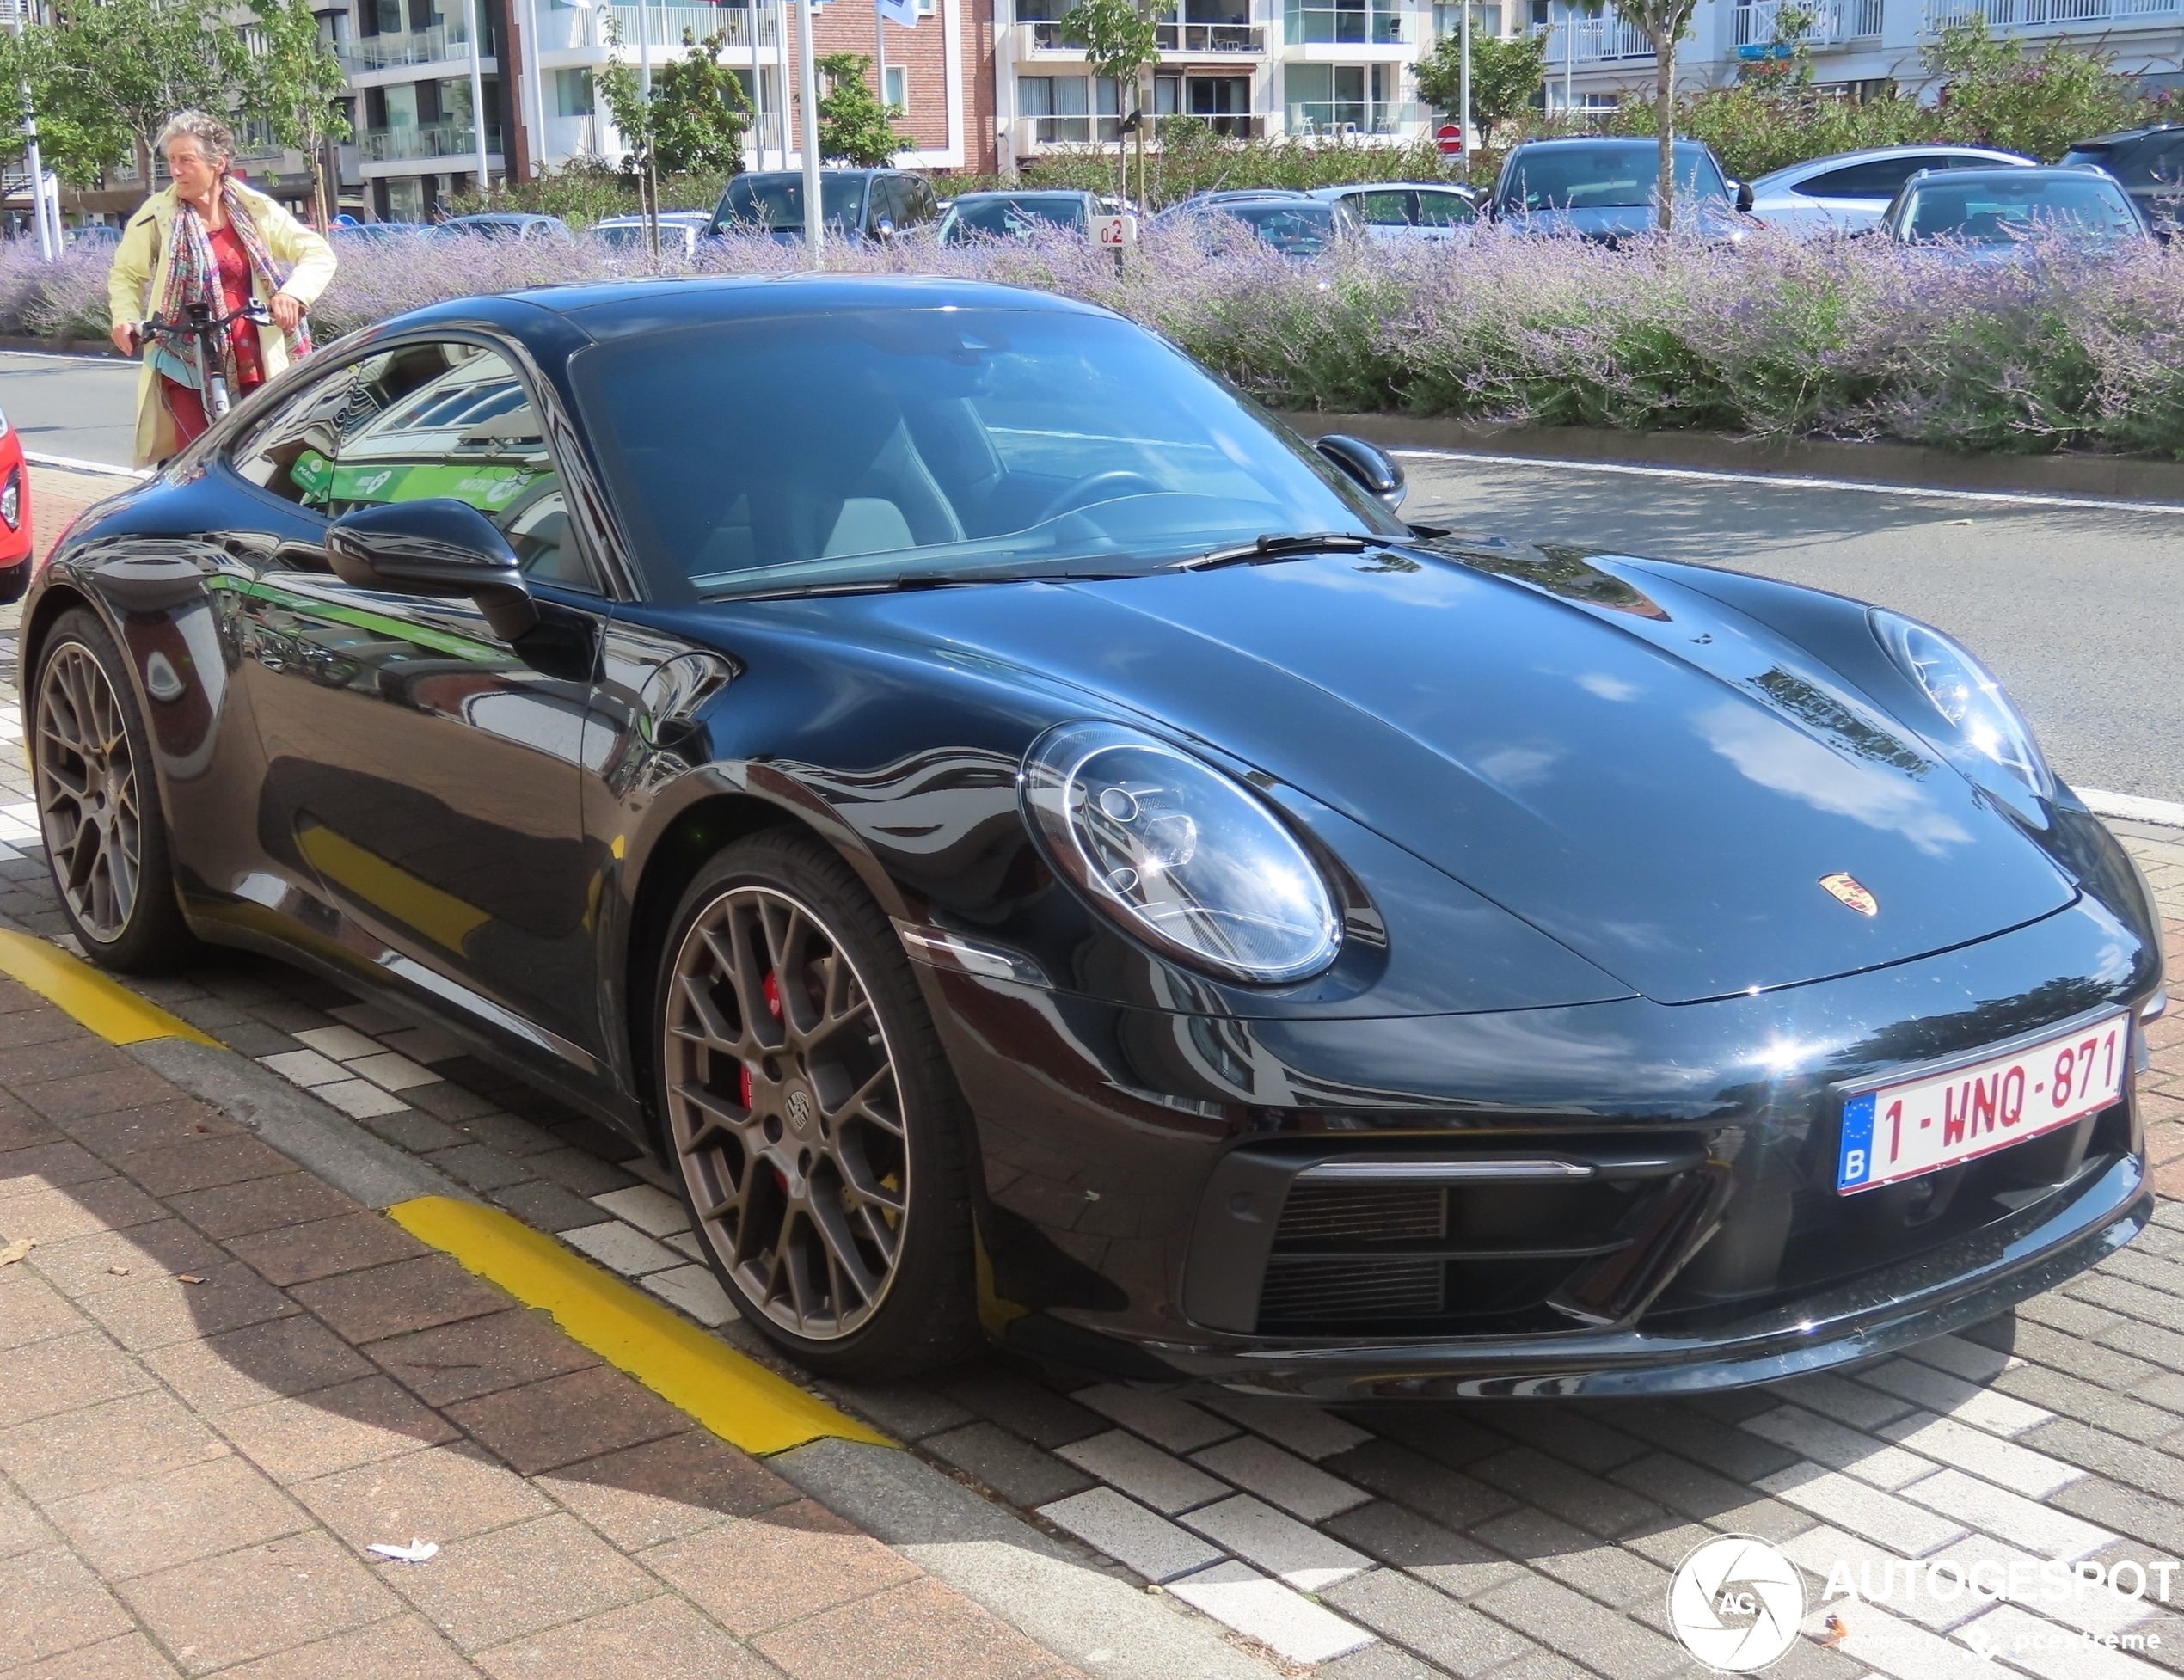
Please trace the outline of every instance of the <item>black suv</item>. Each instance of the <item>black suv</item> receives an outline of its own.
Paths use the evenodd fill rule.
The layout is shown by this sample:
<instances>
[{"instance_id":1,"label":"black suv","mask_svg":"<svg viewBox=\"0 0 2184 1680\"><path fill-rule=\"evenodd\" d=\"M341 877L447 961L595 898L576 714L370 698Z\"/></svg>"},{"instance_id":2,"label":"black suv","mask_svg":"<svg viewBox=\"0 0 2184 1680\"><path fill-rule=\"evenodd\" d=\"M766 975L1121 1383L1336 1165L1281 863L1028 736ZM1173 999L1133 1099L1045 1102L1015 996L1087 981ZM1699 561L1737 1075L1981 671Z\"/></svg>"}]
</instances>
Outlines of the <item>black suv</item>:
<instances>
[{"instance_id":1,"label":"black suv","mask_svg":"<svg viewBox=\"0 0 2184 1680\"><path fill-rule=\"evenodd\" d=\"M930 186L922 176L902 170L829 169L821 170L821 206L828 235L854 244L867 239L885 239L937 219L942 208ZM714 214L708 236L759 230L784 243L801 240L804 230L803 176L801 171L743 172L732 179Z\"/></svg>"},{"instance_id":2,"label":"black suv","mask_svg":"<svg viewBox=\"0 0 2184 1680\"><path fill-rule=\"evenodd\" d=\"M2161 124L2077 142L2061 161L2063 164L2096 168L2115 178L2132 198L2150 225L2165 238L2173 234L2184 217L2184 125Z\"/></svg>"}]
</instances>

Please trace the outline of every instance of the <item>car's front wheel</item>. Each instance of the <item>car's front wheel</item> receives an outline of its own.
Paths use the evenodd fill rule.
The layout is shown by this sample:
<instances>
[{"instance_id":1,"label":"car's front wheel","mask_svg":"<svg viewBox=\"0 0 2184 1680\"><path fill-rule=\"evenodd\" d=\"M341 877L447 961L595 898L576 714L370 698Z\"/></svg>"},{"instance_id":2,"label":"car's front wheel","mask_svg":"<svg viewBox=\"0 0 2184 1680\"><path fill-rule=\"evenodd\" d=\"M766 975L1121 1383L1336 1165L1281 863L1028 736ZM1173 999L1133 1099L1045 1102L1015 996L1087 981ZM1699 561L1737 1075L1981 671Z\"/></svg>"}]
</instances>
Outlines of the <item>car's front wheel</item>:
<instances>
[{"instance_id":1,"label":"car's front wheel","mask_svg":"<svg viewBox=\"0 0 2184 1680\"><path fill-rule=\"evenodd\" d=\"M29 733L42 837L62 910L86 954L111 969L146 973L170 967L196 950L175 892L166 826L149 740L122 655L103 622L87 609L75 608L62 615L41 645L34 681Z\"/></svg>"},{"instance_id":2,"label":"car's front wheel","mask_svg":"<svg viewBox=\"0 0 2184 1680\"><path fill-rule=\"evenodd\" d=\"M778 830L743 840L715 858L686 891L667 941L654 998L661 1112L695 1223L715 1269L745 1317L806 1367L825 1375L862 1377L905 1375L956 1358L977 1335L961 1102L907 962L886 917L840 859L809 836Z\"/></svg>"}]
</instances>

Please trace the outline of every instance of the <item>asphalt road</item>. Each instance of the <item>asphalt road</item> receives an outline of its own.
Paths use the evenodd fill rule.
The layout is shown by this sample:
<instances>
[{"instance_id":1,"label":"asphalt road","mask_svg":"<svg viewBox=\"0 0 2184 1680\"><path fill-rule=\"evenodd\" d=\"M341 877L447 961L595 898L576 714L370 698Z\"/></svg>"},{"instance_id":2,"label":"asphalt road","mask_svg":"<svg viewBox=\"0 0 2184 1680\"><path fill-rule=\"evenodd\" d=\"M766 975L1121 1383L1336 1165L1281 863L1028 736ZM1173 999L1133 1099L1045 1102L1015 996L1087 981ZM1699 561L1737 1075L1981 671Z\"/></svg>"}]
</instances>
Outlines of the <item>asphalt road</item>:
<instances>
[{"instance_id":1,"label":"asphalt road","mask_svg":"<svg viewBox=\"0 0 2184 1680\"><path fill-rule=\"evenodd\" d=\"M2184 802L2184 512L2090 506L2058 506L1937 493L1802 486L1536 464L1507 465L1406 452L1413 515L1478 531L1580 542L1779 576L1893 606L1958 635L1997 672L2030 718L2059 772L2077 786ZM132 436L135 368L120 362L0 352L0 404L31 451L126 465Z\"/></svg>"}]
</instances>

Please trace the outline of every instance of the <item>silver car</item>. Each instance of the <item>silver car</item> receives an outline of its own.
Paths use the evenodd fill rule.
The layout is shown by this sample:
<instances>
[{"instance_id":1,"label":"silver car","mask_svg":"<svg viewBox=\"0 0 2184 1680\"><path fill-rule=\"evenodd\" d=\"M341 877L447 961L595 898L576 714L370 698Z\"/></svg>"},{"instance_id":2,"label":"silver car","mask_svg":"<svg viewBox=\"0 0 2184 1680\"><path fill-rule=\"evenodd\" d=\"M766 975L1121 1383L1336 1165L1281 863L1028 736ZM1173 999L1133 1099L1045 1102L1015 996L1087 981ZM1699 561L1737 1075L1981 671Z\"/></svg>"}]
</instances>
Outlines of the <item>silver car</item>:
<instances>
[{"instance_id":1,"label":"silver car","mask_svg":"<svg viewBox=\"0 0 2184 1680\"><path fill-rule=\"evenodd\" d=\"M1919 171L1968 168L2033 167L2032 160L2011 153L1966 146L1909 145L1856 151L1810 159L1754 180L1751 212L1769 226L1805 236L1867 231L1878 227L1887 207L1907 181Z\"/></svg>"},{"instance_id":2,"label":"silver car","mask_svg":"<svg viewBox=\"0 0 2184 1680\"><path fill-rule=\"evenodd\" d=\"M709 212L659 212L658 218L661 255L688 260L694 256L710 220ZM648 245L646 216L636 214L605 218L592 224L587 231L591 239L607 247L616 258L643 258Z\"/></svg>"},{"instance_id":3,"label":"silver car","mask_svg":"<svg viewBox=\"0 0 2184 1680\"><path fill-rule=\"evenodd\" d=\"M1311 197L1347 205L1359 217L1369 236L1376 241L1392 243L1439 242L1468 237L1477 220L1482 193L1442 182L1395 181L1348 184L1314 189Z\"/></svg>"}]
</instances>

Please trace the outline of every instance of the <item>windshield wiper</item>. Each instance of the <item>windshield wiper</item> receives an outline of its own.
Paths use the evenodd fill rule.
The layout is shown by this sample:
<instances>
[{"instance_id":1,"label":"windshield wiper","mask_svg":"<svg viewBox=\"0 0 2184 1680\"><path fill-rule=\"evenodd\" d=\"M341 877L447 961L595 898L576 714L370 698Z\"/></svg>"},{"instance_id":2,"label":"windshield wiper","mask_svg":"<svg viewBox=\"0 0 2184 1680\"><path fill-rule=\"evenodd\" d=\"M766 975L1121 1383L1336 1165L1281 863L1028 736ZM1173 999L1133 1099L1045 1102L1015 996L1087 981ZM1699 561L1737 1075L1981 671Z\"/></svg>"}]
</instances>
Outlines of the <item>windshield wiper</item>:
<instances>
[{"instance_id":1,"label":"windshield wiper","mask_svg":"<svg viewBox=\"0 0 2184 1680\"><path fill-rule=\"evenodd\" d=\"M1371 547L1390 546L1386 539L1371 538L1347 532L1262 534L1250 544L1213 550L1170 565L1167 569L1183 572L1211 569L1235 564L1249 564L1327 552L1357 553Z\"/></svg>"},{"instance_id":2,"label":"windshield wiper","mask_svg":"<svg viewBox=\"0 0 2184 1680\"><path fill-rule=\"evenodd\" d=\"M1040 571L1021 568L986 572L910 573L785 585L770 589L708 593L703 599L740 602L921 591L1002 583L1115 581L1140 574L1126 572Z\"/></svg>"}]
</instances>

